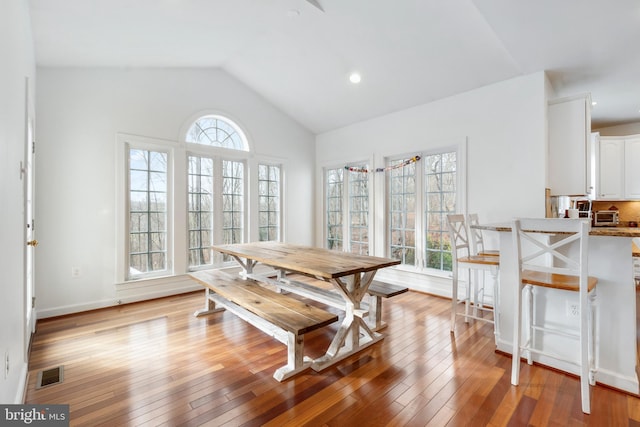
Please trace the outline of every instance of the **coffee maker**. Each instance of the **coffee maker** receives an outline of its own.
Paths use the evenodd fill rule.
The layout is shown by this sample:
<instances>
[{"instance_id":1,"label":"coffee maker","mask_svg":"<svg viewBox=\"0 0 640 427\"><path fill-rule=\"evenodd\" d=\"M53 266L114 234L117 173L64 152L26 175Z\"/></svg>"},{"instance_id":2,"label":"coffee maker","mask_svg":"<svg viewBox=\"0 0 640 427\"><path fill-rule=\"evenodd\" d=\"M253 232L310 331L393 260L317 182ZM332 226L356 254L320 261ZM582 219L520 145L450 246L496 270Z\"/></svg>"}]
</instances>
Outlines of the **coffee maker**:
<instances>
[{"instance_id":1,"label":"coffee maker","mask_svg":"<svg viewBox=\"0 0 640 427\"><path fill-rule=\"evenodd\" d=\"M591 200L586 199L584 200L576 200L575 203L575 208L578 209L579 217L580 218L591 218L591 210L592 204Z\"/></svg>"}]
</instances>

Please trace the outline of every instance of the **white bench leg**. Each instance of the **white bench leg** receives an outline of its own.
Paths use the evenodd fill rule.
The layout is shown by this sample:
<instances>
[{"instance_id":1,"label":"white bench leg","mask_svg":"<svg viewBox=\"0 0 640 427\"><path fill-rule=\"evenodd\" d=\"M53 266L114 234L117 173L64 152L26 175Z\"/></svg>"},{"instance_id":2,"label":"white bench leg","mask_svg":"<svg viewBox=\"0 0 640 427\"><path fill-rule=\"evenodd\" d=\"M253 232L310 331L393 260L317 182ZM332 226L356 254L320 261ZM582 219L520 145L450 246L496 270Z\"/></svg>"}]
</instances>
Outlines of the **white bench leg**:
<instances>
[{"instance_id":1,"label":"white bench leg","mask_svg":"<svg viewBox=\"0 0 640 427\"><path fill-rule=\"evenodd\" d=\"M311 358L304 356L304 336L297 336L291 332L287 332L287 345L288 361L287 365L281 367L276 370L273 377L278 381L282 381L310 367L312 362Z\"/></svg>"},{"instance_id":2,"label":"white bench leg","mask_svg":"<svg viewBox=\"0 0 640 427\"><path fill-rule=\"evenodd\" d=\"M201 316L222 311L225 309L222 307L217 307L215 301L211 297L212 294L214 294L210 289L206 288L205 291L205 308L195 311L194 316L198 317Z\"/></svg>"}]
</instances>

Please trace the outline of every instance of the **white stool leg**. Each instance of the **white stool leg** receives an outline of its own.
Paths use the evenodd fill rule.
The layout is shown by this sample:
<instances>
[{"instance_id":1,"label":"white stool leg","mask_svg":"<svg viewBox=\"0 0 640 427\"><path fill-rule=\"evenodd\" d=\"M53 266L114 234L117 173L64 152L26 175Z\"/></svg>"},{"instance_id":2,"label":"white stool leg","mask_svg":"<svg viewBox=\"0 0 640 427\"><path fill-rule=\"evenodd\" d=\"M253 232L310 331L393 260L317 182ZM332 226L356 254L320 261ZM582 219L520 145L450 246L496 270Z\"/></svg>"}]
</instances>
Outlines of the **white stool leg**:
<instances>
[{"instance_id":1,"label":"white stool leg","mask_svg":"<svg viewBox=\"0 0 640 427\"><path fill-rule=\"evenodd\" d=\"M456 314L458 301L458 270L457 265L453 265L452 278L452 298L451 319L450 332L453 333L455 329Z\"/></svg>"},{"instance_id":2,"label":"white stool leg","mask_svg":"<svg viewBox=\"0 0 640 427\"><path fill-rule=\"evenodd\" d=\"M590 317L589 326L589 336L590 342L589 349L590 353L589 358L589 382L593 387L596 383L595 376L595 370L598 365L597 362L596 341L598 334L598 330L596 318L597 311L596 302L596 290L593 290L589 297L589 304L590 308L589 313Z\"/></svg>"},{"instance_id":3,"label":"white stool leg","mask_svg":"<svg viewBox=\"0 0 640 427\"><path fill-rule=\"evenodd\" d=\"M519 384L520 362L520 342L521 338L522 298L522 288L521 284L516 284L517 287L514 307L513 326L514 330L513 337L512 362L511 377L511 384L516 386Z\"/></svg>"},{"instance_id":4,"label":"white stool leg","mask_svg":"<svg viewBox=\"0 0 640 427\"><path fill-rule=\"evenodd\" d=\"M471 277L471 270L467 268L467 284L466 288L465 305L465 323L469 323L469 318L471 295L472 282Z\"/></svg>"},{"instance_id":5,"label":"white stool leg","mask_svg":"<svg viewBox=\"0 0 640 427\"><path fill-rule=\"evenodd\" d=\"M528 298L527 302L528 312L528 334L526 342L529 348L535 348L536 338L535 325L537 324L536 307L536 297L535 295L536 291L532 285L526 285L526 293ZM527 350L527 363L532 366L532 354L531 350Z\"/></svg>"},{"instance_id":6,"label":"white stool leg","mask_svg":"<svg viewBox=\"0 0 640 427\"><path fill-rule=\"evenodd\" d=\"M499 269L495 267L491 272L493 283L493 307L494 329L494 334L496 338L497 343L500 337L499 310L500 299L499 278Z\"/></svg>"}]
</instances>

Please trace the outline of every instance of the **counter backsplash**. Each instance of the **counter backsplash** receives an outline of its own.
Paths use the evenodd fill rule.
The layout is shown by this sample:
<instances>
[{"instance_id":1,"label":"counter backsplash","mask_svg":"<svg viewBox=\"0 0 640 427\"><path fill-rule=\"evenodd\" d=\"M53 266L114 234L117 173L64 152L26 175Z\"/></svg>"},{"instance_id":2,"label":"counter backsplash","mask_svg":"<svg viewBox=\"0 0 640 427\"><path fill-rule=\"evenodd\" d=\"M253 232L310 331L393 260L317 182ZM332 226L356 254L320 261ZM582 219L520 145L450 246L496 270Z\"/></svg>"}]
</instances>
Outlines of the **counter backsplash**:
<instances>
[{"instance_id":1,"label":"counter backsplash","mask_svg":"<svg viewBox=\"0 0 640 427\"><path fill-rule=\"evenodd\" d=\"M592 202L592 211L607 210L611 210L611 208L617 208L619 215L620 226L629 226L630 222L640 223L640 201L622 201L596 200Z\"/></svg>"}]
</instances>

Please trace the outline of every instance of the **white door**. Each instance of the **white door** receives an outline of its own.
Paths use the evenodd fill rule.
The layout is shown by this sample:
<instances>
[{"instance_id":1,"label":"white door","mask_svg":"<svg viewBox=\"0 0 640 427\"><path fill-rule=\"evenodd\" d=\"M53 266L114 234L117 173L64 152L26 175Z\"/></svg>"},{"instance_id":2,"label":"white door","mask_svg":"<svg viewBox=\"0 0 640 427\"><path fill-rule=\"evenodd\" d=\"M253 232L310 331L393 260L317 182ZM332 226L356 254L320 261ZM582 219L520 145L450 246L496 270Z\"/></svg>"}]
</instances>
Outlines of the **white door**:
<instances>
[{"instance_id":1,"label":"white door","mask_svg":"<svg viewBox=\"0 0 640 427\"><path fill-rule=\"evenodd\" d=\"M26 118L25 141L25 158L23 168L24 216L25 230L24 275L25 330L25 357L28 357L27 351L30 344L31 336L35 329L35 303L34 280L34 250L37 243L35 239L34 205L33 201L34 197L34 159L35 155L34 130L34 125L29 106L29 94L27 88L26 95ZM29 83L27 79L27 86Z\"/></svg>"}]
</instances>

